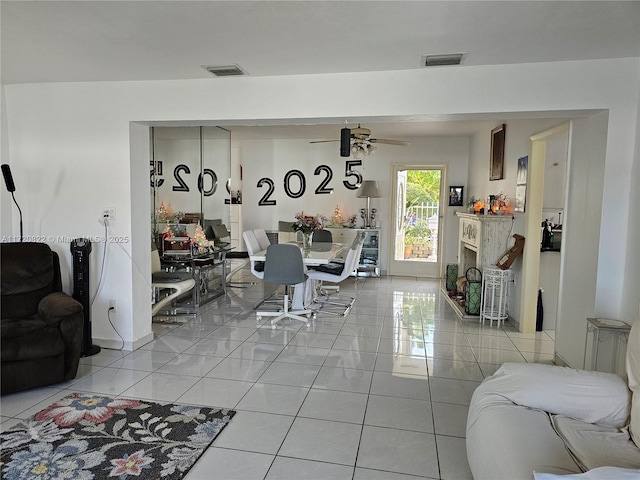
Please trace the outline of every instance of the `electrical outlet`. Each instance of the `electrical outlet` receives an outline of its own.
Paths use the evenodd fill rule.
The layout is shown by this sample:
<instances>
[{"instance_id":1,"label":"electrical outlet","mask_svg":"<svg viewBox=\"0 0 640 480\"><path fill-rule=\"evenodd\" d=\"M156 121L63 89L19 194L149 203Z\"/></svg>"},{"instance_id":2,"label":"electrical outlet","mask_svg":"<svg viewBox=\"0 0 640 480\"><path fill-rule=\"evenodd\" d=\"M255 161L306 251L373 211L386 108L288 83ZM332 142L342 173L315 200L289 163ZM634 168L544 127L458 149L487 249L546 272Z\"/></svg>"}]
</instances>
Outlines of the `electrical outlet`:
<instances>
[{"instance_id":1,"label":"electrical outlet","mask_svg":"<svg viewBox=\"0 0 640 480\"><path fill-rule=\"evenodd\" d=\"M114 220L116 219L116 211L115 207L104 207L102 217L113 221Z\"/></svg>"},{"instance_id":2,"label":"electrical outlet","mask_svg":"<svg viewBox=\"0 0 640 480\"><path fill-rule=\"evenodd\" d=\"M115 312L117 311L117 301L114 299L110 299L109 302L109 310L113 309L114 313Z\"/></svg>"}]
</instances>

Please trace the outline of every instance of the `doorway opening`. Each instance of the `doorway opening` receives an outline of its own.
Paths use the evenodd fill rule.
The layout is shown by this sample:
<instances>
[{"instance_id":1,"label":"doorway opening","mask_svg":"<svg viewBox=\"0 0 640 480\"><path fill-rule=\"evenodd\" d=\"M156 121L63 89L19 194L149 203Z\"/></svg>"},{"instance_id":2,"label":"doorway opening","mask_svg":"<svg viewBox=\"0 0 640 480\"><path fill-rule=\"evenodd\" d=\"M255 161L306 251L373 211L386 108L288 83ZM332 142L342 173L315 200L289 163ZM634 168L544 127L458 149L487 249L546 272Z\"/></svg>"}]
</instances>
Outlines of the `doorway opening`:
<instances>
[{"instance_id":1,"label":"doorway opening","mask_svg":"<svg viewBox=\"0 0 640 480\"><path fill-rule=\"evenodd\" d=\"M390 259L389 272L394 275L402 275L437 278L440 276L440 229L443 168L439 167L396 165L394 169L395 188L393 194L395 208L392 210L394 215L393 222L395 228Z\"/></svg>"}]
</instances>

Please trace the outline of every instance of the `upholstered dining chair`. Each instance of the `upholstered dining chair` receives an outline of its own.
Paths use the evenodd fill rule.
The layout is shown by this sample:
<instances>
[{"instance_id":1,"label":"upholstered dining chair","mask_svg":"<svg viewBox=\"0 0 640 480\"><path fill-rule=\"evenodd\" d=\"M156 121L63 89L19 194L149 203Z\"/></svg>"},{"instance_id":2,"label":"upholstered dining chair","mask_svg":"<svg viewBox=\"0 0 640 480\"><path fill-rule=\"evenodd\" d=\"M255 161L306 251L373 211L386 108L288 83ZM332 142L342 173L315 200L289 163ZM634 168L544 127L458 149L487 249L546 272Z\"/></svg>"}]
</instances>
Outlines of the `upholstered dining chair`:
<instances>
[{"instance_id":1,"label":"upholstered dining chair","mask_svg":"<svg viewBox=\"0 0 640 480\"><path fill-rule=\"evenodd\" d=\"M348 313L354 301L354 297L338 296L334 294L329 294L328 288L323 282L330 282L336 284L341 282L348 278L356 268L359 261L363 246L366 236L366 232L360 232L355 237L346 256L344 264L340 263L332 263L310 267L307 273L308 277L319 282L318 289L321 295L314 297L314 302L320 305L319 309L326 313L343 316ZM328 306L336 306L340 309L336 312L323 309Z\"/></svg>"},{"instance_id":2,"label":"upholstered dining chair","mask_svg":"<svg viewBox=\"0 0 640 480\"><path fill-rule=\"evenodd\" d=\"M329 230L322 229L322 230L315 231L313 234L313 242L329 243L333 243L332 232Z\"/></svg>"},{"instance_id":3,"label":"upholstered dining chair","mask_svg":"<svg viewBox=\"0 0 640 480\"><path fill-rule=\"evenodd\" d=\"M152 282L154 303L152 305L152 316L157 315L164 307L172 302L172 300L189 291L195 287L195 280L190 272L167 272L162 270L160 258L159 254L156 248L152 248L151 257ZM170 294L161 299L157 299L159 291L163 289L167 289L171 290Z\"/></svg>"},{"instance_id":4,"label":"upholstered dining chair","mask_svg":"<svg viewBox=\"0 0 640 480\"><path fill-rule=\"evenodd\" d=\"M213 226L214 240L215 244L221 245L228 244L230 239L231 235L227 228L224 224L218 224Z\"/></svg>"},{"instance_id":5,"label":"upholstered dining chair","mask_svg":"<svg viewBox=\"0 0 640 480\"><path fill-rule=\"evenodd\" d=\"M278 221L278 243L280 244L287 243L292 241L296 241L297 237L297 232L294 232L293 228L294 222L282 221Z\"/></svg>"},{"instance_id":6,"label":"upholstered dining chair","mask_svg":"<svg viewBox=\"0 0 640 480\"><path fill-rule=\"evenodd\" d=\"M314 312L309 309L291 311L289 303L290 289L292 286L306 282L307 278L300 248L296 245L290 244L274 244L267 248L263 280L269 282L285 286L285 291L281 306L277 311L266 311L260 310L256 312L256 317L258 324L264 316L272 316L271 322L271 326L275 329L277 323L289 318L289 319L301 321L305 323L307 327L310 326L310 318Z\"/></svg>"}]
</instances>

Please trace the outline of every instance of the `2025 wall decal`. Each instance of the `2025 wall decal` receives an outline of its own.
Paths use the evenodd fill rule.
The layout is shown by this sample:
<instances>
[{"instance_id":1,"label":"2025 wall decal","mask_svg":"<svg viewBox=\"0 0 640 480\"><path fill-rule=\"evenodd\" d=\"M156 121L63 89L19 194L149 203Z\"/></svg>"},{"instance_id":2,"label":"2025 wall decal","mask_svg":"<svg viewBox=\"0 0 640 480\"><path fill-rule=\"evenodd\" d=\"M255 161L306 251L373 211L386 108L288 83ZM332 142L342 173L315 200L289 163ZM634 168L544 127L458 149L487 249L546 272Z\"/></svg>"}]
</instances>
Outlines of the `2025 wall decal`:
<instances>
[{"instance_id":1,"label":"2025 wall decal","mask_svg":"<svg viewBox=\"0 0 640 480\"><path fill-rule=\"evenodd\" d=\"M283 180L284 190L286 195L291 198L299 198L303 196L306 190L306 178L303 172L296 169L292 169L285 173ZM362 165L362 160L345 160L345 176L347 179L342 181L344 187L350 190L357 190L363 181L362 174L352 168ZM315 194L333 194L334 188L328 187L333 178L333 171L329 165L319 165L314 171L314 175L319 176L324 174L324 178L320 182L318 186L314 191ZM261 188L266 186L267 190L258 202L258 206L273 206L277 204L276 200L271 198L275 191L275 183L271 178L263 177L257 183L257 188ZM298 188L292 187L292 180L298 178ZM350 177L354 177L352 182Z\"/></svg>"}]
</instances>

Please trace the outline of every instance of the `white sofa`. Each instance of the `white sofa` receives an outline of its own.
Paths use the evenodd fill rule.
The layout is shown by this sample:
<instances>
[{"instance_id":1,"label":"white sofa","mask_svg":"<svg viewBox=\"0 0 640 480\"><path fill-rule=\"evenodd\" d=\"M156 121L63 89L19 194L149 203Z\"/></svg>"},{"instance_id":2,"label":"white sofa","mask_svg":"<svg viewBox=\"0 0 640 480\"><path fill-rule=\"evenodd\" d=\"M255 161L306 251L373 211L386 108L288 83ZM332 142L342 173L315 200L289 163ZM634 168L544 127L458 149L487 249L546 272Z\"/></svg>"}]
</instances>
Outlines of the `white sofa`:
<instances>
[{"instance_id":1,"label":"white sofa","mask_svg":"<svg viewBox=\"0 0 640 480\"><path fill-rule=\"evenodd\" d=\"M466 438L468 462L475 480L514 480L549 479L559 475L570 475L562 478L609 479L627 478L640 479L640 318L631 329L627 349L627 367L628 383L617 375L542 364L505 364L493 375L485 379L474 392L469 409Z\"/></svg>"}]
</instances>

